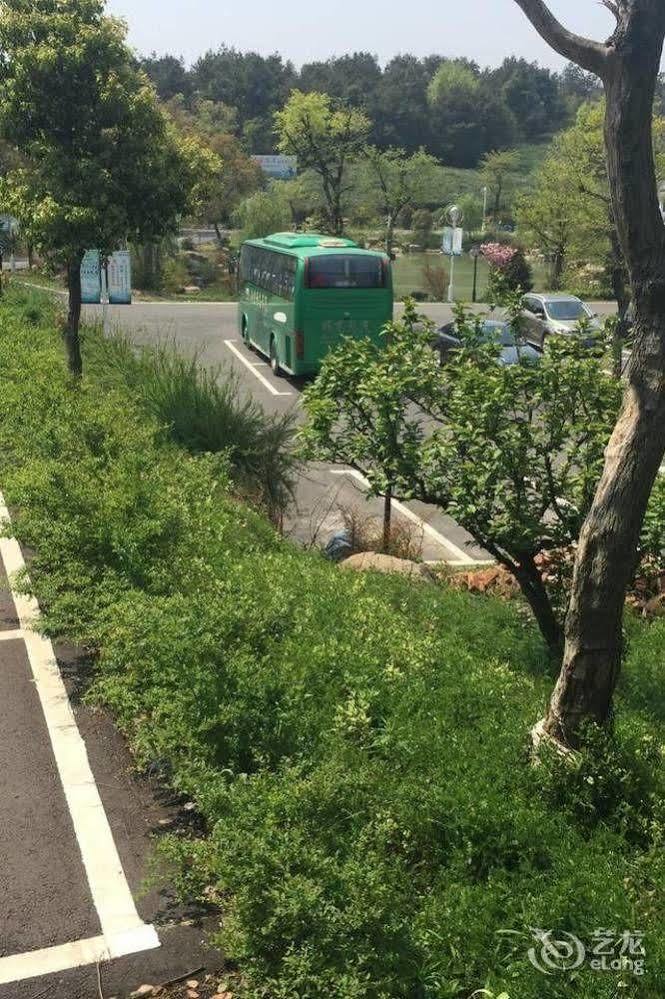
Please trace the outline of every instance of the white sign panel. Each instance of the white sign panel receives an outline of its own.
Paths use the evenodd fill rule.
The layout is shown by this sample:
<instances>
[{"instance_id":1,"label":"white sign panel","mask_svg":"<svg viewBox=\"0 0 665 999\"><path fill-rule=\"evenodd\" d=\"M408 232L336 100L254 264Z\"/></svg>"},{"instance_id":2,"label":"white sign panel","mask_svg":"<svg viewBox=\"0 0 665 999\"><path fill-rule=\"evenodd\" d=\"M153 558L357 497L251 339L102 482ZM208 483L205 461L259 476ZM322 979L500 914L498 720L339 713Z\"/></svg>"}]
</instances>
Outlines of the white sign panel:
<instances>
[{"instance_id":1,"label":"white sign panel","mask_svg":"<svg viewBox=\"0 0 665 999\"><path fill-rule=\"evenodd\" d=\"M267 176L273 179L291 179L297 176L297 156L275 155L255 155L251 158L259 164L264 173Z\"/></svg>"},{"instance_id":2,"label":"white sign panel","mask_svg":"<svg viewBox=\"0 0 665 999\"><path fill-rule=\"evenodd\" d=\"M98 250L89 250L85 252L81 265L81 299L83 304L100 304L101 300L101 269L100 254Z\"/></svg>"},{"instance_id":3,"label":"white sign panel","mask_svg":"<svg viewBox=\"0 0 665 999\"><path fill-rule=\"evenodd\" d=\"M459 228L446 227L443 232L442 248L444 253L451 256L461 256L463 244L463 229Z\"/></svg>"},{"instance_id":4,"label":"white sign panel","mask_svg":"<svg viewBox=\"0 0 665 999\"><path fill-rule=\"evenodd\" d=\"M107 269L108 281L108 294L109 304L132 304L131 260L130 251L122 250L112 254L108 261Z\"/></svg>"}]
</instances>

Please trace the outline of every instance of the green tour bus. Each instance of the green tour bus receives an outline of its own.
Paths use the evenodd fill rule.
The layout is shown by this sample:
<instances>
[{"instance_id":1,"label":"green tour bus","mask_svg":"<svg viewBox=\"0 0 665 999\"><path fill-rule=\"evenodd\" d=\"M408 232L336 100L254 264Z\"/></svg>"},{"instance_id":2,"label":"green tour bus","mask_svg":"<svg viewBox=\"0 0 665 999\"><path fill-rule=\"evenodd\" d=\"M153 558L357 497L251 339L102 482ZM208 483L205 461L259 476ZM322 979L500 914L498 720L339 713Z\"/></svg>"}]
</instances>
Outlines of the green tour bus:
<instances>
[{"instance_id":1,"label":"green tour bus","mask_svg":"<svg viewBox=\"0 0 665 999\"><path fill-rule=\"evenodd\" d=\"M299 376L317 372L328 351L346 337L367 337L378 343L380 331L392 319L393 293L390 260L384 253L362 250L352 240L311 233L280 233L261 239L247 241L242 246L239 271L239 325L243 340L269 358L273 372Z\"/></svg>"}]
</instances>

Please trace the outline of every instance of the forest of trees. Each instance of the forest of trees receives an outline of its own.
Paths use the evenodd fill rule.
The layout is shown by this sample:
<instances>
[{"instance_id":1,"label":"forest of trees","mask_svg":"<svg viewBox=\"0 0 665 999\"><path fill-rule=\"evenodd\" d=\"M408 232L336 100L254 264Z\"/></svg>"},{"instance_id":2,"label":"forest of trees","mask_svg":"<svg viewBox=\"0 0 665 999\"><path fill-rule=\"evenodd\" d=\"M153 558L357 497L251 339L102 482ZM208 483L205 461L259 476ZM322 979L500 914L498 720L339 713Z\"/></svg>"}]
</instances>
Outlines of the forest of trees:
<instances>
[{"instance_id":1,"label":"forest of trees","mask_svg":"<svg viewBox=\"0 0 665 999\"><path fill-rule=\"evenodd\" d=\"M483 69L473 62L434 55L422 59L409 54L397 55L383 68L372 53L361 52L303 65L299 71L278 54L266 56L223 46L202 56L190 69L176 56L151 56L141 61L162 100L169 102L177 99L186 110L203 101L212 102L218 115L250 154L275 152L274 113L283 107L292 90L325 93L364 111L372 122L371 143L379 148L397 147L410 152L423 148L449 166L475 167L487 152L545 140L571 122L579 105L599 93L597 78L569 64L560 74L520 58L510 57L495 69Z\"/></svg>"}]
</instances>

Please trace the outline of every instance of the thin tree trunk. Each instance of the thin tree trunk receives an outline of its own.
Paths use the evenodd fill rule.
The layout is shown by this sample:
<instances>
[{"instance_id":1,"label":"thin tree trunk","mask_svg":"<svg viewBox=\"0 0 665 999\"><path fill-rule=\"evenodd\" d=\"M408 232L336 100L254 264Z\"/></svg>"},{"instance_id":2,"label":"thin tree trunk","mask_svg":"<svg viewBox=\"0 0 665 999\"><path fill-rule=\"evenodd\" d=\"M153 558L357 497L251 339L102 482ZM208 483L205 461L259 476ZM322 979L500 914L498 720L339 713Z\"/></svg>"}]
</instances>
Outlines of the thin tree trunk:
<instances>
[{"instance_id":1,"label":"thin tree trunk","mask_svg":"<svg viewBox=\"0 0 665 999\"><path fill-rule=\"evenodd\" d=\"M393 492L391 488L387 489L384 499L383 534L382 539L382 549L385 554L389 553L391 544L392 530L392 504Z\"/></svg>"},{"instance_id":2,"label":"thin tree trunk","mask_svg":"<svg viewBox=\"0 0 665 999\"><path fill-rule=\"evenodd\" d=\"M79 256L68 263L67 272L69 300L68 305L68 315L64 335L65 347L69 371L77 380L82 374L82 360L79 335L82 299L81 282L81 261L83 257Z\"/></svg>"},{"instance_id":3,"label":"thin tree trunk","mask_svg":"<svg viewBox=\"0 0 665 999\"><path fill-rule=\"evenodd\" d=\"M606 453L606 464L587 520L580 535L566 626L566 642L562 669L544 725L544 731L566 745L577 746L583 724L589 720L602 724L609 722L622 654L622 625L626 589L636 568L637 548L649 497L665 453L665 230L658 204L652 146L652 108L665 31L665 10L645 0L622 9L619 26L607 50L607 63L603 66L606 95L606 142L611 193L622 249L630 273L635 307L635 343L622 410Z\"/></svg>"},{"instance_id":4,"label":"thin tree trunk","mask_svg":"<svg viewBox=\"0 0 665 999\"><path fill-rule=\"evenodd\" d=\"M540 572L531 555L523 556L519 563L511 568L532 611L541 632L552 654L560 658L563 650L564 642L563 630L553 608Z\"/></svg>"},{"instance_id":5,"label":"thin tree trunk","mask_svg":"<svg viewBox=\"0 0 665 999\"><path fill-rule=\"evenodd\" d=\"M389 214L386 232L386 239L385 246L386 254L391 258L393 250L394 234L395 220L393 216Z\"/></svg>"},{"instance_id":6,"label":"thin tree trunk","mask_svg":"<svg viewBox=\"0 0 665 999\"><path fill-rule=\"evenodd\" d=\"M214 222L213 224L218 244L221 248L223 245L223 241L219 224L218 222Z\"/></svg>"},{"instance_id":7,"label":"thin tree trunk","mask_svg":"<svg viewBox=\"0 0 665 999\"><path fill-rule=\"evenodd\" d=\"M562 279L565 263L565 250L558 246L554 253L550 278L551 287L553 291L558 291L561 287Z\"/></svg>"}]
</instances>

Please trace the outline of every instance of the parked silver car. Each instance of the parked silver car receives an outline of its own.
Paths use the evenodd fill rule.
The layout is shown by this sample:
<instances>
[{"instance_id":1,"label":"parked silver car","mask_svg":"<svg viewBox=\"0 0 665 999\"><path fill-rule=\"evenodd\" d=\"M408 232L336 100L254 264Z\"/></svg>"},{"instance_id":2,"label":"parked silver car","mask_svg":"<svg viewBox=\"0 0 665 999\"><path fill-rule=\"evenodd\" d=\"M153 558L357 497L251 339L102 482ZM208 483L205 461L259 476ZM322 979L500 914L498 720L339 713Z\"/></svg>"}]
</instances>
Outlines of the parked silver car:
<instances>
[{"instance_id":1,"label":"parked silver car","mask_svg":"<svg viewBox=\"0 0 665 999\"><path fill-rule=\"evenodd\" d=\"M588 321L588 328L592 334L601 330L602 326L599 318L588 306L575 296L556 294L528 294L523 297L522 304L521 322L525 339L542 349L547 336L553 334L575 335L579 322L584 320ZM588 340L588 345L592 346L595 342L592 335Z\"/></svg>"}]
</instances>

